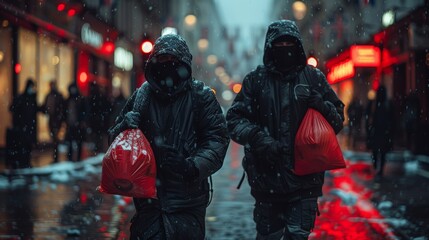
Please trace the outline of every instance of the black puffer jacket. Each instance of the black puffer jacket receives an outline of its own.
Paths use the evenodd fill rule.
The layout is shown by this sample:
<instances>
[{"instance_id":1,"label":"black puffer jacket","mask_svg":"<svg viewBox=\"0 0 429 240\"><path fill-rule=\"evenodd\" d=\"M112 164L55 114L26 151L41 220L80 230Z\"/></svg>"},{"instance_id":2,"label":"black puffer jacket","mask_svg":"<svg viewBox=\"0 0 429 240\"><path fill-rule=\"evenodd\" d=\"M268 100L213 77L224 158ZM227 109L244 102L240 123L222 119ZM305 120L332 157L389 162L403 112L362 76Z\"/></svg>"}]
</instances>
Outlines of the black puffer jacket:
<instances>
[{"instance_id":1,"label":"black puffer jacket","mask_svg":"<svg viewBox=\"0 0 429 240\"><path fill-rule=\"evenodd\" d=\"M248 180L252 190L252 194L257 200L280 201L319 196L322 194L322 187L324 179L324 173L320 173L303 176L296 176L292 171L294 164L294 141L297 130L308 108L308 98L313 88L322 94L329 111L322 113L337 133L342 129L343 115L343 104L338 98L327 82L324 75L317 69L306 65L306 58L297 27L292 21L283 20L275 22L269 26L265 43L264 64L248 74L243 81L242 87L227 114L228 127L233 140L245 146L245 156L243 160L243 166L248 176ZM299 64L295 69L285 74L275 70L269 53L274 40L285 35L295 37L299 43L300 54L297 60ZM268 164L264 156L258 156L249 146L249 136L256 131L262 131L266 137L270 136L285 145L286 154L279 159L275 159L275 165Z\"/></svg>"},{"instance_id":2,"label":"black puffer jacket","mask_svg":"<svg viewBox=\"0 0 429 240\"><path fill-rule=\"evenodd\" d=\"M154 50L146 66L146 83L132 95L116 121L116 126L111 129L110 133L113 137L124 130L123 124L124 115L133 108L134 102L138 102L142 104L140 112L141 117L140 128L148 139L154 152L157 164L157 192L163 211L171 212L194 206L205 206L208 201L208 183L207 178L221 168L229 142L225 118L213 92L201 82L190 78L185 81L172 93L164 93L152 76L152 63L151 59L161 54L170 54L176 56L191 72L191 61L192 57L184 40L179 35L166 35L161 37L156 41ZM164 156L159 147L159 143L173 146L177 149L187 158L193 161L198 169L199 177L193 181L186 180L179 174L160 168L159 164ZM140 199L134 199L137 209L145 202ZM137 91L144 91L140 96L145 99L136 99Z\"/></svg>"}]
</instances>

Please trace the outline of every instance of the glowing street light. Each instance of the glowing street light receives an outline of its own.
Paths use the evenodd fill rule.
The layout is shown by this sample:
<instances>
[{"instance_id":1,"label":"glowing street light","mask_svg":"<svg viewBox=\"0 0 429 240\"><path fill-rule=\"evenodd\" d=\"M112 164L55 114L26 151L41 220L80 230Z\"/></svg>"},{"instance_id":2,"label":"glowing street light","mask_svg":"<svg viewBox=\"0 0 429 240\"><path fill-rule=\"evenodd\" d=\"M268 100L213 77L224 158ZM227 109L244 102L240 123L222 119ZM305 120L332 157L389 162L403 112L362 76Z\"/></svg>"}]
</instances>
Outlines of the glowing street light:
<instances>
[{"instance_id":1,"label":"glowing street light","mask_svg":"<svg viewBox=\"0 0 429 240\"><path fill-rule=\"evenodd\" d=\"M141 45L141 51L146 54L150 53L152 51L153 47L153 43L151 41L147 40L145 40Z\"/></svg>"},{"instance_id":2,"label":"glowing street light","mask_svg":"<svg viewBox=\"0 0 429 240\"><path fill-rule=\"evenodd\" d=\"M201 38L203 39L198 40L198 47L200 51L204 51L208 48L209 44L209 41L207 39Z\"/></svg>"},{"instance_id":3,"label":"glowing street light","mask_svg":"<svg viewBox=\"0 0 429 240\"><path fill-rule=\"evenodd\" d=\"M307 59L307 64L313 66L313 67L317 67L318 63L317 59L314 57L312 56Z\"/></svg>"},{"instance_id":4,"label":"glowing street light","mask_svg":"<svg viewBox=\"0 0 429 240\"><path fill-rule=\"evenodd\" d=\"M302 20L305 16L307 8L303 1L295 1L292 6L294 18L298 20Z\"/></svg>"},{"instance_id":5,"label":"glowing street light","mask_svg":"<svg viewBox=\"0 0 429 240\"><path fill-rule=\"evenodd\" d=\"M211 65L213 65L217 63L218 61L217 56L215 55L209 55L207 58L207 63Z\"/></svg>"},{"instance_id":6,"label":"glowing street light","mask_svg":"<svg viewBox=\"0 0 429 240\"><path fill-rule=\"evenodd\" d=\"M196 24L197 20L196 16L192 14L188 14L185 18L184 20L185 24L189 27L193 27Z\"/></svg>"}]
</instances>

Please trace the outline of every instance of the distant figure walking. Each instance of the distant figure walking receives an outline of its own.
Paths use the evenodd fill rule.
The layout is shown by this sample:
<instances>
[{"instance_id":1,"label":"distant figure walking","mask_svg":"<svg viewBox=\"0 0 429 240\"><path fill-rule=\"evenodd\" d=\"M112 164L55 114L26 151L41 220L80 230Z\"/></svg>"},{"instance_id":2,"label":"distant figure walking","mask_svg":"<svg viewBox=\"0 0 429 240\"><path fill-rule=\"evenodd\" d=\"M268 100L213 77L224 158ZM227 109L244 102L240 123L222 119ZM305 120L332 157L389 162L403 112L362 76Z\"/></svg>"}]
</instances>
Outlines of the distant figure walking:
<instances>
[{"instance_id":1,"label":"distant figure walking","mask_svg":"<svg viewBox=\"0 0 429 240\"><path fill-rule=\"evenodd\" d=\"M353 148L354 150L356 147L356 143L358 139L361 135L361 123L363 112L363 107L359 99L355 96L349 106L347 110L349 121L349 146Z\"/></svg>"},{"instance_id":2,"label":"distant figure walking","mask_svg":"<svg viewBox=\"0 0 429 240\"><path fill-rule=\"evenodd\" d=\"M56 83L55 79L50 82L50 88L51 90L45 99L43 107L45 114L49 116L48 124L53 145L53 156L54 162L58 162L59 152L58 154L59 137L59 133L63 120L64 114L63 116L64 110L64 99L60 92L58 92Z\"/></svg>"},{"instance_id":3,"label":"distant figure walking","mask_svg":"<svg viewBox=\"0 0 429 240\"><path fill-rule=\"evenodd\" d=\"M74 146L76 146L77 154L76 161L80 161L82 156L82 145L85 135L85 103L83 98L80 94L77 85L73 83L68 88L69 93L69 97L66 101L65 106L65 119L67 126L66 136L65 139L68 145L68 160L73 162L74 150Z\"/></svg>"},{"instance_id":4,"label":"distant figure walking","mask_svg":"<svg viewBox=\"0 0 429 240\"><path fill-rule=\"evenodd\" d=\"M36 87L33 79L29 78L26 83L25 89L23 93L14 99L10 107L13 119L13 128L7 130L7 165L12 168L20 168L31 167L30 159L32 147L37 141L37 113L40 109L37 104L36 99Z\"/></svg>"},{"instance_id":5,"label":"distant figure walking","mask_svg":"<svg viewBox=\"0 0 429 240\"><path fill-rule=\"evenodd\" d=\"M413 154L416 150L416 144L419 131L420 127L420 117L421 107L417 92L417 90L415 90L409 94L405 100L404 119L405 136L405 140L407 145L407 147Z\"/></svg>"},{"instance_id":6,"label":"distant figure walking","mask_svg":"<svg viewBox=\"0 0 429 240\"><path fill-rule=\"evenodd\" d=\"M90 86L89 93L86 102L86 112L87 110L86 118L86 122L88 126L90 142L91 140L94 144L94 152L99 153L104 151L104 146L107 146L107 134L108 114L110 107L110 103L107 98L100 89L100 86L96 82L92 82Z\"/></svg>"},{"instance_id":7,"label":"distant figure walking","mask_svg":"<svg viewBox=\"0 0 429 240\"><path fill-rule=\"evenodd\" d=\"M367 123L366 121L367 135L367 147L372 150L372 157L374 168L376 172L377 176L381 177L383 174L383 169L385 164L386 154L392 148L393 144L394 113L393 108L392 102L387 99L387 94L385 86L380 86L377 91L375 102L374 101L370 101L366 110L366 115Z\"/></svg>"}]
</instances>

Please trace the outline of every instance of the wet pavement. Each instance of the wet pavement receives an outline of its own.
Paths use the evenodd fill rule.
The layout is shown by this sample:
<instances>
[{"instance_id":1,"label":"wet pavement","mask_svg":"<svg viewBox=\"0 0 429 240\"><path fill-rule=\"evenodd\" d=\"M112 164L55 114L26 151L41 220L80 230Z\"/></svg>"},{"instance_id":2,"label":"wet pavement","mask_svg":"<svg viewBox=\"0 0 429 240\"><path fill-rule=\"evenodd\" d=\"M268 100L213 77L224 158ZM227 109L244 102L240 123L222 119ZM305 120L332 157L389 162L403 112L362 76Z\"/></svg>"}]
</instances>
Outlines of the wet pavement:
<instances>
[{"instance_id":1,"label":"wet pavement","mask_svg":"<svg viewBox=\"0 0 429 240\"><path fill-rule=\"evenodd\" d=\"M100 181L100 165L102 154L92 157L93 153L86 153L90 158L83 161L88 164L80 168L72 168L64 167L64 171L57 170L52 174L15 176L8 180L5 174L4 168L0 168L0 239L128 239L129 222L134 210L130 198L101 194L95 190ZM319 201L320 215L310 239L428 239L429 227L429 194L426 189L429 184L429 179L416 174L418 167L416 161L400 152L389 154L384 179L374 179L369 153L363 152L353 152L344 148L348 169L327 172L324 188L324 195ZM252 218L254 200L250 195L250 190L246 180L238 191L236 187L242 175L241 159L243 154L240 146L231 143L223 168L213 176L214 188L213 200L207 211L206 227L208 239L255 239L255 225ZM50 166L50 151L38 153L35 166ZM64 155L59 165L66 166Z\"/></svg>"}]
</instances>

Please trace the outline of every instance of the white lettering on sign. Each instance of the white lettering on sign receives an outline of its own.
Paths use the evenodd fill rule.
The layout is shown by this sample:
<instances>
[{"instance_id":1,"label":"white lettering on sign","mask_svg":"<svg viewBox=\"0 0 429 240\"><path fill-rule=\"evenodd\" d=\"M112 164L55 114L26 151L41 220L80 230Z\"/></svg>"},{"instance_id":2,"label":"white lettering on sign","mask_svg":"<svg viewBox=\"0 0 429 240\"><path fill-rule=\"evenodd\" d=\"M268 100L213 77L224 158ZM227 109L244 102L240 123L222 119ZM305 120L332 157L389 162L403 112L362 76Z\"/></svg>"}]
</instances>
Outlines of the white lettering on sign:
<instances>
[{"instance_id":1,"label":"white lettering on sign","mask_svg":"<svg viewBox=\"0 0 429 240\"><path fill-rule=\"evenodd\" d=\"M88 44L96 48L100 48L102 46L103 40L102 35L92 29L91 28L89 23L84 23L81 29L81 38L83 43Z\"/></svg>"},{"instance_id":2,"label":"white lettering on sign","mask_svg":"<svg viewBox=\"0 0 429 240\"><path fill-rule=\"evenodd\" d=\"M114 63L116 67L122 68L127 71L131 70L133 66L133 56L131 52L124 49L124 48L119 47L115 49L114 56Z\"/></svg>"}]
</instances>

